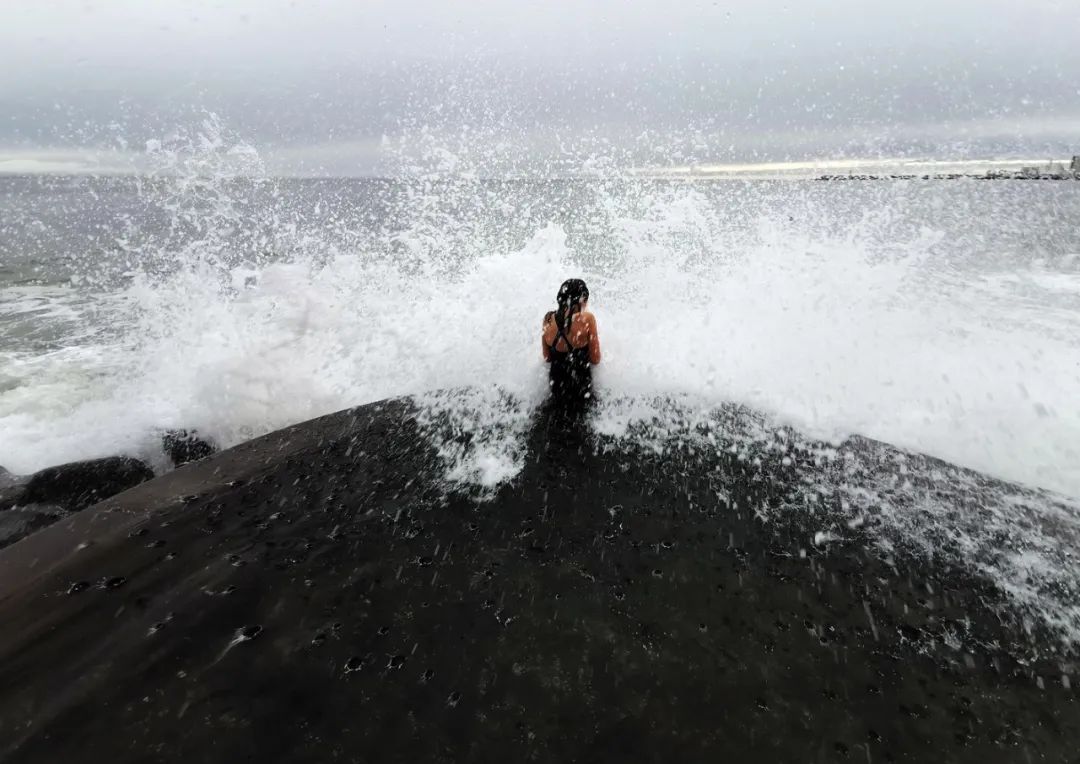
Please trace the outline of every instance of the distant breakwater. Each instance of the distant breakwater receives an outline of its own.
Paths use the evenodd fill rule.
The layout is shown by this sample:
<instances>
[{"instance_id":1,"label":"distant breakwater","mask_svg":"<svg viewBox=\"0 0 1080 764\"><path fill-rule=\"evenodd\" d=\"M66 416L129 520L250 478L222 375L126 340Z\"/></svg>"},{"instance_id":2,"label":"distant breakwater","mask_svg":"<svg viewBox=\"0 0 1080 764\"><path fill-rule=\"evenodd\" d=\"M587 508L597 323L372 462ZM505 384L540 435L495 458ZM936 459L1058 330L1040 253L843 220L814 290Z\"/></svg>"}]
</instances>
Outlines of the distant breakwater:
<instances>
[{"instance_id":1,"label":"distant breakwater","mask_svg":"<svg viewBox=\"0 0 1080 764\"><path fill-rule=\"evenodd\" d=\"M1017 173L969 174L957 173L946 174L849 174L827 175L818 176L814 179L819 181L916 180L953 180L962 179L985 180L1030 180L1059 181L1080 180L1080 175L1071 174L1067 175L1041 174L1034 176Z\"/></svg>"}]
</instances>

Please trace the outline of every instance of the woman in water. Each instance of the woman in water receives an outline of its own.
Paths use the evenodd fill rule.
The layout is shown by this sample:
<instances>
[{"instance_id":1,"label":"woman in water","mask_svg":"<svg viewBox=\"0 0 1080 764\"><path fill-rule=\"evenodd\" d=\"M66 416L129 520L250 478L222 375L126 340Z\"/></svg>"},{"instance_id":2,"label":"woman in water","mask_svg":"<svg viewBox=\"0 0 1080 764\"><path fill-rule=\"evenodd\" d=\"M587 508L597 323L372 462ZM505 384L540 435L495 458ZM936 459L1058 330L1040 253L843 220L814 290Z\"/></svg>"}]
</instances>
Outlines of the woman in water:
<instances>
[{"instance_id":1,"label":"woman in water","mask_svg":"<svg viewBox=\"0 0 1080 764\"><path fill-rule=\"evenodd\" d=\"M557 310L545 315L542 328L542 348L544 359L550 363L550 387L555 400L566 405L583 404L592 399L592 381L591 366L600 363L601 355L595 316L586 309L590 292L582 279L569 279L562 284L557 295Z\"/></svg>"}]
</instances>

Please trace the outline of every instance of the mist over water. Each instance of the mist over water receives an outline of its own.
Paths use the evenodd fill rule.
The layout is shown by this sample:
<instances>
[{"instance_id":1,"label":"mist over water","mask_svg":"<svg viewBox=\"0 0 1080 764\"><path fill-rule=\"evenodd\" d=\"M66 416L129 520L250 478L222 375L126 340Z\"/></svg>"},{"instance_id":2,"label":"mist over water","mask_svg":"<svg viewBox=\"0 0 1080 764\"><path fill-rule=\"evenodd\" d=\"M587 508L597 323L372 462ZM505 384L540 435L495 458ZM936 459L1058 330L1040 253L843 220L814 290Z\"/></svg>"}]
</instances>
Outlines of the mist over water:
<instances>
[{"instance_id":1,"label":"mist over water","mask_svg":"<svg viewBox=\"0 0 1080 764\"><path fill-rule=\"evenodd\" d=\"M1065 494L1060 501L1000 492L982 500L993 528L955 530L966 540L950 553L1015 587L1016 600L1061 632L1080 634L1080 612L1045 587L1052 580L1070 590L1078 582L1060 566L1079 536L1073 499L1080 497L1080 417L1073 400L1080 376L1080 245L1080 188L1070 183L725 181L688 183L616 178L497 182L459 173L408 174L397 180L306 181L265 178L255 148L227 138L214 123L148 146L159 173L135 179L0 178L5 238L0 290L0 464L17 473L91 456L133 452L162 464L158 434L165 427L193 427L226 447L313 416L392 396L418 395L451 484L486 490L514 477L522 463L531 417L546 395L546 373L538 344L539 323L563 278L581 276L591 287L605 357L595 376L600 400L590 427L612 440L655 449L702 439L700 426L729 403L760 412L763 431L785 428L805 439L838 443L854 432L1025 485ZM885 500L883 487L864 482L845 487L845 507L882 513L886 526L929 549L941 546L922 532L942 511L935 503ZM1019 543L1003 551L988 540L1024 517L1034 517Z\"/></svg>"}]
</instances>

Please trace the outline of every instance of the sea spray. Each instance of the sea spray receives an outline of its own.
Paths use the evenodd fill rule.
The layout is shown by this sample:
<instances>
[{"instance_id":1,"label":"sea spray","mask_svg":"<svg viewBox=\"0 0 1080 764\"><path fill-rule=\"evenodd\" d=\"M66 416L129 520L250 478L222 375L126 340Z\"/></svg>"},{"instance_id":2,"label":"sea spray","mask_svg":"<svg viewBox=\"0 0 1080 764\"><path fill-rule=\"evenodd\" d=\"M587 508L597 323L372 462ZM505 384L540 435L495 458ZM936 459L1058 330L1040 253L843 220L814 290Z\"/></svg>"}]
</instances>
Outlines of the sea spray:
<instances>
[{"instance_id":1,"label":"sea spray","mask_svg":"<svg viewBox=\"0 0 1080 764\"><path fill-rule=\"evenodd\" d=\"M538 328L561 280L574 275L588 281L606 358L595 374L600 403L587 422L591 432L619 448L733 449L736 456L802 472L801 488L782 506L755 509L769 522L785 511L821 511L820 539L842 537L850 523L874 533L883 555L902 547L982 571L1036 622L1067 636L1080 633L1069 556L1077 540L1075 504L1038 488L1080 497L1080 416L1072 402L1080 358L1074 339L1080 329L1079 233L1046 222L1080 216L1078 192L1061 184L729 182L691 183L605 177L512 181L486 178L436 151L434 169L390 180L312 181L266 178L254 149L212 120L149 145L158 171L131 187L130 181L95 180L94 195L118 194L138 213L101 221L116 241L74 261L53 284L4 286L0 464L19 472L92 455L153 452L162 428L195 428L226 447L312 416L391 396L415 395L451 489L490 493L520 471L534 411L547 394ZM853 432L1023 484L1014 488L964 472L946 472L935 487L935 464L881 466L872 448L841 449ZM795 453L777 451L781 429Z\"/></svg>"}]
</instances>

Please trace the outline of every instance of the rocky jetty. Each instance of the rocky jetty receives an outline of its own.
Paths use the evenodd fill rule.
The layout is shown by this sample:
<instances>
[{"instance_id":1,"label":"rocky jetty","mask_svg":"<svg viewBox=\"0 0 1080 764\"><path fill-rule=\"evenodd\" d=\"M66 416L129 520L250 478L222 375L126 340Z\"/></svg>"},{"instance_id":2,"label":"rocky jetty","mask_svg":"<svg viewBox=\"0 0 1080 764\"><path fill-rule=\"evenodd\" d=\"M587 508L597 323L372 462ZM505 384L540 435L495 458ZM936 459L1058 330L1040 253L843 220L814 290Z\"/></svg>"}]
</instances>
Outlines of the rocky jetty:
<instances>
[{"instance_id":1,"label":"rocky jetty","mask_svg":"<svg viewBox=\"0 0 1080 764\"><path fill-rule=\"evenodd\" d=\"M4 470L0 475L0 547L9 545L31 533L56 521L68 513L80 511L93 504L153 478L155 473L144 462L130 457L116 456L70 463L47 468L28 476L16 476Z\"/></svg>"},{"instance_id":2,"label":"rocky jetty","mask_svg":"<svg viewBox=\"0 0 1080 764\"><path fill-rule=\"evenodd\" d=\"M809 541L819 523L795 512L765 523L756 509L776 501L797 479L790 454L741 459L721 449L709 457L677 449L661 453L598 445L548 412L538 415L519 478L483 499L449 490L411 402L398 400L356 408L277 432L146 482L0 551L0 759L6 762L467 761L1009 762L1074 760L1080 733L1080 704L1063 665L1010 647L1029 638L1002 616L1000 592L974 573L898 553L884 560L859 528L825 546Z\"/></svg>"},{"instance_id":3,"label":"rocky jetty","mask_svg":"<svg viewBox=\"0 0 1080 764\"><path fill-rule=\"evenodd\" d=\"M179 466L211 456L219 450L212 441L204 438L196 431L183 429L165 431L162 435L162 449L175 467Z\"/></svg>"}]
</instances>

